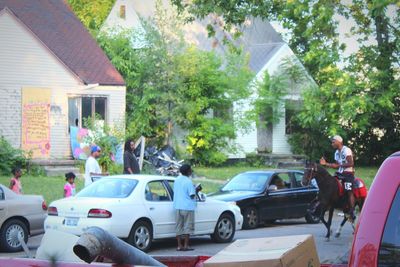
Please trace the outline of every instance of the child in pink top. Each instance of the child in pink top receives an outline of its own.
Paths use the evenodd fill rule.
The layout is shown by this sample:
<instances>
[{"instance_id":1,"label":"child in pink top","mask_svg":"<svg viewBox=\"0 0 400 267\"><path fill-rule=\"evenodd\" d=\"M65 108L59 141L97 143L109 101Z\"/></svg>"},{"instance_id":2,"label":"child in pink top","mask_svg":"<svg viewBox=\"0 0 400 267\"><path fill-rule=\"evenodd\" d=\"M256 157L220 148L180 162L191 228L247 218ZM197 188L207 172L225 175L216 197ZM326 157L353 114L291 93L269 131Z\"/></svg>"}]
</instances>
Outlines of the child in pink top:
<instances>
[{"instance_id":1,"label":"child in pink top","mask_svg":"<svg viewBox=\"0 0 400 267\"><path fill-rule=\"evenodd\" d=\"M22 172L20 168L17 167L13 169L12 172L14 176L15 177L11 178L10 184L9 188L17 194L22 194L22 185L20 179L21 175L22 177Z\"/></svg>"},{"instance_id":2,"label":"child in pink top","mask_svg":"<svg viewBox=\"0 0 400 267\"><path fill-rule=\"evenodd\" d=\"M64 186L64 197L69 197L74 196L76 191L75 189L75 185L74 181L76 177L74 173L72 172L70 172L65 174L66 180L67 181L65 185Z\"/></svg>"}]
</instances>

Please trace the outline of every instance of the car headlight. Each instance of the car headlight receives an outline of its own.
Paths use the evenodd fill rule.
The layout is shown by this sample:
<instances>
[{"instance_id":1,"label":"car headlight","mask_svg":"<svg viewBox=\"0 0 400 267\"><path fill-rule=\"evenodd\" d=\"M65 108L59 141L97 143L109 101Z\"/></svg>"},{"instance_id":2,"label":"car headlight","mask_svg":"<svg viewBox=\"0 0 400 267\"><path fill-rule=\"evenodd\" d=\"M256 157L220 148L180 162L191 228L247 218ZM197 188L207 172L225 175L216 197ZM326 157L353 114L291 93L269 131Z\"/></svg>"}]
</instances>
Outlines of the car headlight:
<instances>
[{"instance_id":1,"label":"car headlight","mask_svg":"<svg viewBox=\"0 0 400 267\"><path fill-rule=\"evenodd\" d=\"M238 204L235 202L229 202L229 204L236 205Z\"/></svg>"}]
</instances>

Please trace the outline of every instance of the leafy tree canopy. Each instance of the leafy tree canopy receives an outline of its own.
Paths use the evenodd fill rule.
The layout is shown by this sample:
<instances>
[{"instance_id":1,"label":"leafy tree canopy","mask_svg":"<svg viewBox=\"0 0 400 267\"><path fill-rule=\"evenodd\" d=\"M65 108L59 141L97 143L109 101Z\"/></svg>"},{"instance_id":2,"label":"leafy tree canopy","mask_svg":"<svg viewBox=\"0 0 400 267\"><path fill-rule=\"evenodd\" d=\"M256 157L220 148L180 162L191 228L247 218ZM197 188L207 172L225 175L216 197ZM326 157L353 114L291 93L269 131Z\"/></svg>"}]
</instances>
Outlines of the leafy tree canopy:
<instances>
[{"instance_id":1,"label":"leafy tree canopy","mask_svg":"<svg viewBox=\"0 0 400 267\"><path fill-rule=\"evenodd\" d=\"M68 2L74 12L90 32L94 34L98 32L98 31L110 12L112 7L116 0L68 0Z\"/></svg>"},{"instance_id":2,"label":"leafy tree canopy","mask_svg":"<svg viewBox=\"0 0 400 267\"><path fill-rule=\"evenodd\" d=\"M303 97L304 101L303 108L294 119L303 129L292 136L291 141L296 151L306 153L314 159L330 146L321 136L330 136L334 134L342 134L354 148L359 161L366 163L379 163L387 156L397 150L400 137L400 96L399 72L400 38L399 34L400 22L399 2L395 0L355 0L350 3L337 0L292 0L288 1L270 0L264 1L242 0L231 1L203 0L186 1L171 0L181 10L187 10L195 17L204 17L211 13L222 16L226 23L224 27L228 30L234 25L243 24L250 15L272 20L279 21L288 32L289 45L302 62L319 87L306 90ZM345 44L339 42L337 14L355 21L355 25L348 34L358 37L359 50L347 58L344 57ZM268 81L275 78L268 76Z\"/></svg>"},{"instance_id":3,"label":"leafy tree canopy","mask_svg":"<svg viewBox=\"0 0 400 267\"><path fill-rule=\"evenodd\" d=\"M167 12L161 8L158 2L156 15L150 20L142 20L142 30L138 31L123 31L118 34L110 35L103 33L98 36L98 41L113 63L122 74L127 82L127 134L133 136L143 135L153 139L160 145L168 143L173 144L173 137L174 129L185 129L187 143L186 148L195 161L205 164L217 164L223 162L229 149L229 141L234 138L239 124L234 123L232 119L234 115L231 111L234 102L249 96L248 85L253 76L248 67L248 59L240 49L229 49L224 57L213 52L202 51L184 42L181 27L183 23L177 14ZM143 42L143 48L138 49L133 48L132 43Z\"/></svg>"}]
</instances>

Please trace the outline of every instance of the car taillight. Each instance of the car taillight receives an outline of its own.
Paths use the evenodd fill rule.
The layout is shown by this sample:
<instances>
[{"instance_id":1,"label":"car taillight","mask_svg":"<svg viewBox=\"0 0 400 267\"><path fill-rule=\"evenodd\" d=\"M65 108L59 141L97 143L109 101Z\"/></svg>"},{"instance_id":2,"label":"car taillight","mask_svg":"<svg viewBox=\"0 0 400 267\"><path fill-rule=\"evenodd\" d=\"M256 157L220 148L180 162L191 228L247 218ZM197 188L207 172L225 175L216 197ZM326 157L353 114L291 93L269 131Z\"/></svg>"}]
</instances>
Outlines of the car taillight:
<instances>
[{"instance_id":1,"label":"car taillight","mask_svg":"<svg viewBox=\"0 0 400 267\"><path fill-rule=\"evenodd\" d=\"M56 207L54 207L50 206L49 208L48 206L48 215L51 216L58 216L58 211Z\"/></svg>"},{"instance_id":2,"label":"car taillight","mask_svg":"<svg viewBox=\"0 0 400 267\"><path fill-rule=\"evenodd\" d=\"M43 201L42 204L42 208L45 212L47 209L47 205L45 201Z\"/></svg>"},{"instance_id":3,"label":"car taillight","mask_svg":"<svg viewBox=\"0 0 400 267\"><path fill-rule=\"evenodd\" d=\"M102 209L91 209L90 211L89 209L88 216L90 218L110 218L112 217L112 213L110 211Z\"/></svg>"}]
</instances>

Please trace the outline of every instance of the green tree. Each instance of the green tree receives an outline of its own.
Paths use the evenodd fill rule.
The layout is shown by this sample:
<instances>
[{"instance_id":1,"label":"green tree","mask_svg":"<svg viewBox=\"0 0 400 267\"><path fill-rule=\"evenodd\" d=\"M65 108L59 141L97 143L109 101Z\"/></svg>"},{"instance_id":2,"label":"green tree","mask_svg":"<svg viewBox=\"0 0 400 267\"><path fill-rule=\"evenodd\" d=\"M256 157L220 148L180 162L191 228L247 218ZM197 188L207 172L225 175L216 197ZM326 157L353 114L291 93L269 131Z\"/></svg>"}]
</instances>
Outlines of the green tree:
<instances>
[{"instance_id":1,"label":"green tree","mask_svg":"<svg viewBox=\"0 0 400 267\"><path fill-rule=\"evenodd\" d=\"M158 10L154 20L142 20L142 31L123 31L115 35L102 34L98 36L98 41L113 63L122 74L127 82L127 133L130 137L143 135L152 138L157 145L172 144L172 130L178 126L187 131L188 151L196 161L206 164L211 163L219 163L226 159L225 153L229 151L228 146L230 140L235 137L235 130L242 125L218 116L211 116L222 110L227 111L233 106L233 102L248 95L248 85L253 76L248 67L248 59L240 49L233 49L222 58L214 52L201 51L194 47L186 44L183 40L180 20L173 15L162 10ZM133 48L132 43L142 42L144 48L138 49Z\"/></svg>"},{"instance_id":2,"label":"green tree","mask_svg":"<svg viewBox=\"0 0 400 267\"><path fill-rule=\"evenodd\" d=\"M321 136L329 136L338 133L344 135L355 150L359 161L368 164L379 163L389 154L398 149L400 112L399 81L399 5L397 0L356 0L349 4L344 4L340 1L321 0L261 1L246 0L242 1L188 1L172 0L182 10L187 10L195 16L204 17L211 13L223 16L228 31L233 25L243 23L249 15L278 21L288 30L289 45L304 65L319 87L305 90L303 109L295 118L303 128L290 139L296 148L314 158L330 146ZM360 49L348 58L342 57L345 46L339 43L337 27L339 22L334 18L337 13L355 20L356 25L350 33L359 36ZM339 68L339 63L344 63L346 68Z\"/></svg>"},{"instance_id":3,"label":"green tree","mask_svg":"<svg viewBox=\"0 0 400 267\"><path fill-rule=\"evenodd\" d=\"M205 164L220 164L226 160L226 152L230 152L235 147L230 145L231 141L236 137L236 133L240 126L240 118L234 114L233 103L249 96L249 84L253 76L248 66L247 58L242 53L232 49L226 54L225 61L225 68L223 68L224 60L213 52L201 51L192 46L177 57L178 65L177 74L180 78L182 83L179 89L179 96L180 102L177 108L175 117L179 126L188 131L188 150L197 162Z\"/></svg>"},{"instance_id":4,"label":"green tree","mask_svg":"<svg viewBox=\"0 0 400 267\"><path fill-rule=\"evenodd\" d=\"M112 7L116 0L68 0L69 5L80 20L92 34L96 35L98 31L110 12Z\"/></svg>"}]
</instances>

